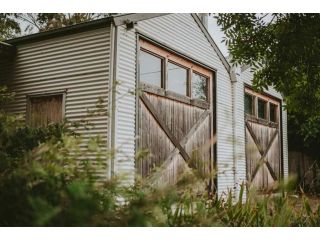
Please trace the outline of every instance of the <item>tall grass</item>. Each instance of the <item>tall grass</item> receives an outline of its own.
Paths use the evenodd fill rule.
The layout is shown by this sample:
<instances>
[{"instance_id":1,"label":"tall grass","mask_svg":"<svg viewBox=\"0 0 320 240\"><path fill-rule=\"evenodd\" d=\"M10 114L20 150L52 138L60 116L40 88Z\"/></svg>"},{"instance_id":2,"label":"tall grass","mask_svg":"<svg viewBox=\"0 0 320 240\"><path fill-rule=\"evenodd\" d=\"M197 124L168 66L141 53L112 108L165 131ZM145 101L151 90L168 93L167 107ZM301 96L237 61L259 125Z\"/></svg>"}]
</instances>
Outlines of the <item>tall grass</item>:
<instances>
[{"instance_id":1,"label":"tall grass","mask_svg":"<svg viewBox=\"0 0 320 240\"><path fill-rule=\"evenodd\" d=\"M205 183L207 177L212 178L212 174L205 176L193 170L190 174L186 174L176 185L159 188L149 184L143 179L137 180L134 186L123 186L121 177L106 180L93 173L105 171L107 160L113 155L113 151L106 151L100 147L101 143L99 137L93 138L84 150L80 136L62 126L50 126L44 129L30 129L18 123L18 119L5 113L1 108L0 104L0 216L0 226L236 226L320 226L320 204L313 204L305 195L299 196L292 191L292 181L279 184L278 194L261 196L253 189L249 190L243 200L245 188L242 184L239 194L236 198L231 191L224 196L211 195L204 191L197 191L202 188L195 187ZM92 153L97 157L92 162ZM145 153L136 154L142 158ZM83 159L80 163L79 158Z\"/></svg>"}]
</instances>

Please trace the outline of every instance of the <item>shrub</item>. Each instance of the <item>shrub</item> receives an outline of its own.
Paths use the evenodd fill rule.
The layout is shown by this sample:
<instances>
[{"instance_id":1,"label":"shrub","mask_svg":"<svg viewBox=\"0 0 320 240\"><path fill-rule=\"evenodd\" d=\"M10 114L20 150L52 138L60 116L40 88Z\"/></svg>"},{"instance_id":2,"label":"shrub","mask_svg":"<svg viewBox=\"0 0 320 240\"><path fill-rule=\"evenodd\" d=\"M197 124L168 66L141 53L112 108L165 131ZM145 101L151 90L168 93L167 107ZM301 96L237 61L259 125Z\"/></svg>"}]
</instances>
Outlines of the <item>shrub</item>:
<instances>
[{"instance_id":1,"label":"shrub","mask_svg":"<svg viewBox=\"0 0 320 240\"><path fill-rule=\"evenodd\" d=\"M66 124L51 125L45 128L32 129L23 125L16 116L9 115L4 111L2 102L10 100L11 96L5 90L0 88L0 217L0 226L320 226L320 205L313 206L305 196L298 197L291 192L291 182L284 184L280 184L279 195L259 196L255 191L249 190L245 202L242 197L246 188L242 186L237 203L231 191L226 197L208 197L207 193L199 194L195 189L196 182L202 182L206 176L196 173L187 175L175 186L163 188L155 188L142 181L137 181L135 186L125 187L119 183L118 179L107 180L96 174L105 169L107 160L112 153L101 150L99 137L90 139L85 148L81 148L82 138L68 129ZM95 155L94 159L87 157ZM144 154L138 154L141 158Z\"/></svg>"}]
</instances>

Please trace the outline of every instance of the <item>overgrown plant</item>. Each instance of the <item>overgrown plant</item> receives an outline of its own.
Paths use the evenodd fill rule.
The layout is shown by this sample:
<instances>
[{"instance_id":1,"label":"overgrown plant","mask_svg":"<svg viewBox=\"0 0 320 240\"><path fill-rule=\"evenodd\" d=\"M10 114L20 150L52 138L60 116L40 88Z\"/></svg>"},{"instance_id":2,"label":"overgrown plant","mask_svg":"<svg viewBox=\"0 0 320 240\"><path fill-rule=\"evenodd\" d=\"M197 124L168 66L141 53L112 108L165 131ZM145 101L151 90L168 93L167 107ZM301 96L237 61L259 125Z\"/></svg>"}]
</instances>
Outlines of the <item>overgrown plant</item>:
<instances>
[{"instance_id":1,"label":"overgrown plant","mask_svg":"<svg viewBox=\"0 0 320 240\"><path fill-rule=\"evenodd\" d=\"M105 179L100 173L106 169L107 159L112 155L101 147L101 139L97 137L93 138L83 147L83 138L71 131L63 124L51 125L45 128L32 129L24 126L18 118L5 112L3 103L11 100L13 96L1 87L0 100L0 135L1 139L0 152L1 156L0 173L0 226L7 226L320 226L320 207L315 205L306 197L298 198L293 194L291 184L279 184L279 195L260 196L253 190L248 191L244 200L243 197L246 190L242 184L237 203L231 190L226 196L219 196L209 197L206 191L200 192L195 190L196 183L201 183L212 175L204 175L194 170L187 172L176 186L170 186L159 188L150 185L143 179L136 182L135 186L126 187L115 178L111 180ZM139 158L144 157L144 153L138 154ZM103 114L102 110L96 114Z\"/></svg>"}]
</instances>

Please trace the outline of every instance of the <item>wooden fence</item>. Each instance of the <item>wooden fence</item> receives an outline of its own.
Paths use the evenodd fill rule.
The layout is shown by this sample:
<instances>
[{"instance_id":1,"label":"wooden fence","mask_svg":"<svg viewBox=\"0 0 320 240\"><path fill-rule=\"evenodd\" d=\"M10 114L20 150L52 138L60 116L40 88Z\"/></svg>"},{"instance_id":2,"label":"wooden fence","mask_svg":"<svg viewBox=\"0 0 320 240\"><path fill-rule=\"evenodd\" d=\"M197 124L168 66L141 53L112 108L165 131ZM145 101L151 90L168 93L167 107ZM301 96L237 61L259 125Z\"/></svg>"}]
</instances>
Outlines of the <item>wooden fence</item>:
<instances>
[{"instance_id":1,"label":"wooden fence","mask_svg":"<svg viewBox=\"0 0 320 240\"><path fill-rule=\"evenodd\" d=\"M305 190L318 190L319 192L320 182L320 166L319 161L317 161L309 155L303 152L289 151L289 174L297 177L298 184Z\"/></svg>"}]
</instances>

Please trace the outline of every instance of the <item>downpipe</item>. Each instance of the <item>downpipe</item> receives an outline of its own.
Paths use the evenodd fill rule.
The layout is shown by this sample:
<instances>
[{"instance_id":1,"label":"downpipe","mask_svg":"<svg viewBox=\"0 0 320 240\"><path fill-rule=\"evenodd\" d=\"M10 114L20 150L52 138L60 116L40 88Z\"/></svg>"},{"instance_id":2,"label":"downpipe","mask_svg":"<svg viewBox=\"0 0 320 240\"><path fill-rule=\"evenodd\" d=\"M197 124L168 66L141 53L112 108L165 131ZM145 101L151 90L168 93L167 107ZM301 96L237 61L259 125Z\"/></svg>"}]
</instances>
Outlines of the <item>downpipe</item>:
<instances>
[{"instance_id":1,"label":"downpipe","mask_svg":"<svg viewBox=\"0 0 320 240\"><path fill-rule=\"evenodd\" d=\"M235 66L230 69L231 84L232 92L232 132L233 136L232 140L233 150L233 165L234 185L234 191L235 201L238 201L239 189L238 169L237 164L237 156L236 137L236 109L237 111L236 105L237 93L236 89L237 85L237 79Z\"/></svg>"}]
</instances>

